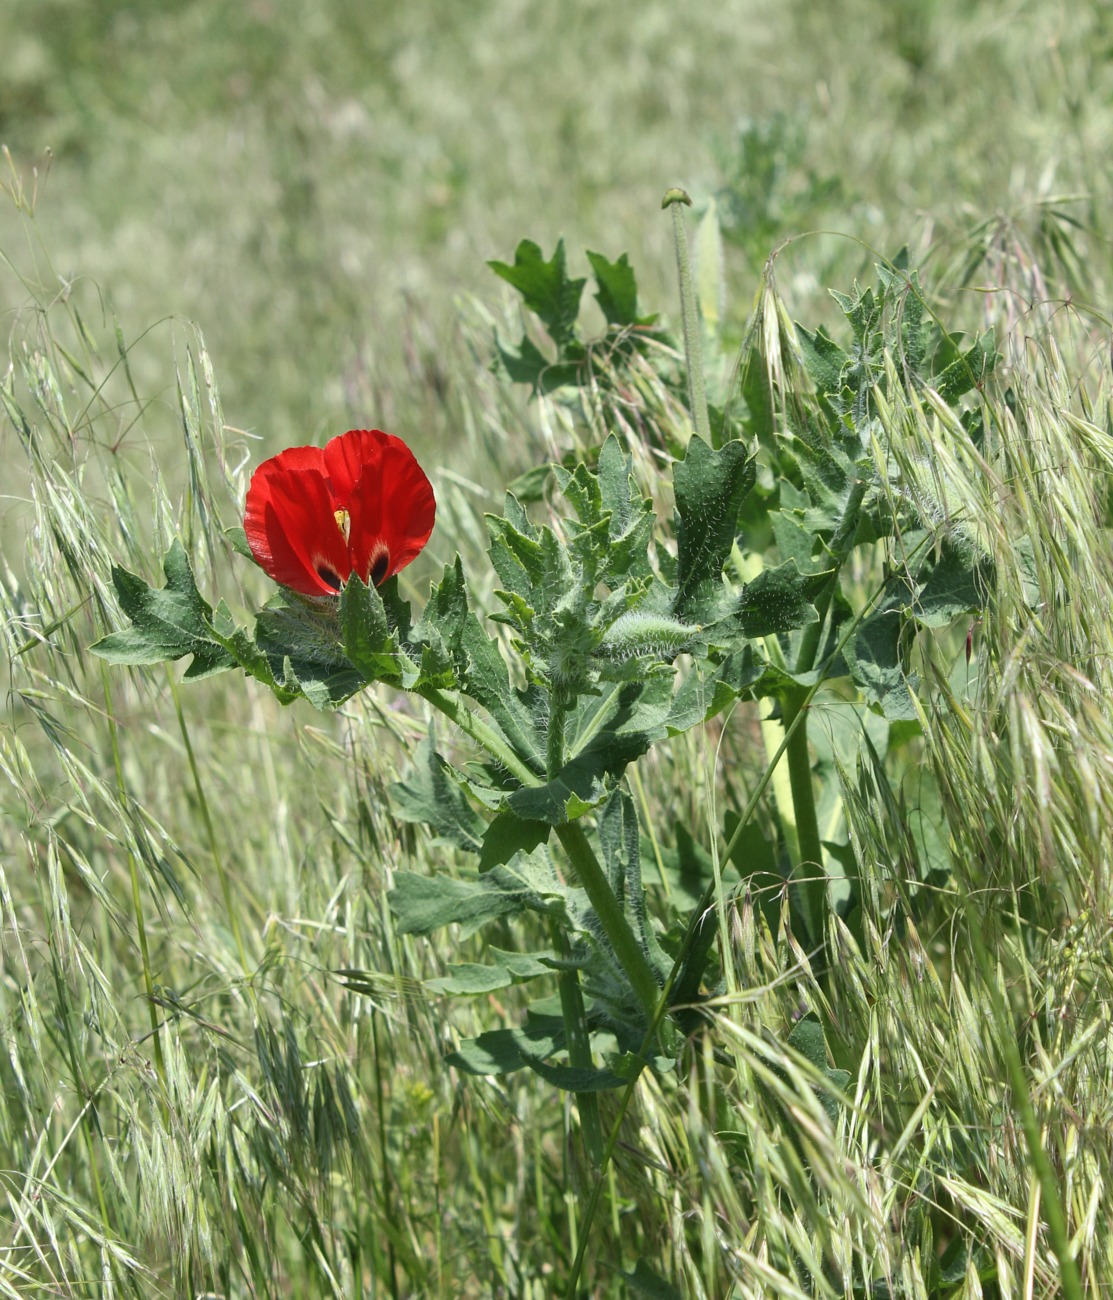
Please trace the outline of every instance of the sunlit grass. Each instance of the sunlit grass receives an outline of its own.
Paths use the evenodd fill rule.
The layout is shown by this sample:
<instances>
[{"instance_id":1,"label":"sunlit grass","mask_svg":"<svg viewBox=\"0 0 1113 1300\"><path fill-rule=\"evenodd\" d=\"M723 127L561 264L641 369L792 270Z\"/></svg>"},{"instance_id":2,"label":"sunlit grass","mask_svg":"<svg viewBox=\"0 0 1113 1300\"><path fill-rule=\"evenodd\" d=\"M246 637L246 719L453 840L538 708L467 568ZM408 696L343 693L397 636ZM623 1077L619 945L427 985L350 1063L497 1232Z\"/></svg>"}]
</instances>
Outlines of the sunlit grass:
<instances>
[{"instance_id":1,"label":"sunlit grass","mask_svg":"<svg viewBox=\"0 0 1113 1300\"><path fill-rule=\"evenodd\" d=\"M685 412L647 364L623 388L530 406L491 372L493 330L515 327L483 260L508 256L519 236L632 253L648 311L673 302L661 191L680 178L702 199L725 185L738 115L768 124L746 138L772 154L763 243L727 240L724 339L741 340L762 258L807 226L842 229L888 255L906 241L927 260L926 281L968 330L994 325L1007 364L989 391L981 446L942 405L888 410L884 444L946 532L994 558L994 602L975 626L942 631L920 652L925 730L875 761L866 747L829 745L832 840L848 840L865 885L861 916L831 919L834 971L821 995L775 898L726 898L727 978L679 1072L638 1084L592 1233L583 1295L623 1295L638 1259L686 1296L1046 1295L1060 1278L1008 1057L1012 1040L1087 1294L1113 1278L1110 1025L1113 580L1107 244L1092 233L1108 216L1108 19L1099 7L896 5L847 0L818 42L814 6L695 6L689 26L652 4L634 31L616 10L508 21L509 5L486 6L436 40L400 9L373 28L341 3L315 10L298 49L283 5L244 13L231 36L208 5L96 20L50 4L1 53L0 130L24 173L46 143L59 155L30 220L5 199L0 220L5 309L3 634L6 710L0 732L0 1169L0 1289L4 1294L550 1296L563 1289L592 1187L572 1102L528 1073L462 1081L441 1059L461 1039L517 1019L514 991L450 1002L424 986L482 943L398 936L385 901L394 869L451 871L453 853L392 816L387 790L429 722L405 697L362 696L335 719L277 705L230 674L175 694L164 672L108 673L85 650L116 619L112 563L155 577L157 556L182 535L206 593L249 608L265 584L223 540L262 453L366 422L407 433L436 467L439 533L406 581L416 602L457 548L488 596L481 515L519 473L620 432L665 519L667 449L688 435ZM678 823L708 850L765 765L755 714L745 707L644 762L633 790L653 852L674 849ZM822 290L868 273L871 254L854 240L809 237L780 253L766 305L811 324L826 318ZM802 1009L824 995L830 1007L832 1064L851 1075L842 1092L783 1045ZM644 874L661 918L676 904L651 859ZM110 45L120 60L112 96L93 70Z\"/></svg>"}]
</instances>

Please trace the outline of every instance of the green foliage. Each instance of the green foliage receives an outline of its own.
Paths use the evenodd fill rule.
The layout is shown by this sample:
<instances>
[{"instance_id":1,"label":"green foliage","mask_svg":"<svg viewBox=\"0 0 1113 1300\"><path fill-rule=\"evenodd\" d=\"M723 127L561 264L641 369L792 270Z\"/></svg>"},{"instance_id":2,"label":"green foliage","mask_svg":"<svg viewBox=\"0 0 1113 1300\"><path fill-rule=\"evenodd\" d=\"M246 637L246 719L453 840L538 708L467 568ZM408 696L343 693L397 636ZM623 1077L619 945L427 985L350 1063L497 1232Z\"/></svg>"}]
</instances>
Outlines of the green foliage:
<instances>
[{"instance_id":1,"label":"green foliage","mask_svg":"<svg viewBox=\"0 0 1113 1300\"><path fill-rule=\"evenodd\" d=\"M589 1136L600 1094L629 1090L645 1067L671 1069L675 1029L654 1029L662 992L674 1028L699 1035L713 1023L700 1007L727 975L705 907L723 887L721 873L683 832L703 885L700 901L659 935L642 878L641 828L623 778L659 742L685 733L737 701L771 697L784 720L799 862L780 860L746 817L735 816L727 855L746 886L792 881L786 895L794 925L817 949L816 978L824 979L832 901L819 832L804 710L822 682L846 675L860 700L894 723L920 723L919 677L911 664L916 635L983 607L996 581L996 564L968 532L940 530L931 492L891 450L893 407L960 398L984 379L997 354L984 337L963 354L957 338L928 324L916 275L887 267L876 289L835 296L849 327L851 347L799 326L799 386L792 391L790 436L774 438L768 418L755 427L757 456L738 439L713 447L693 436L673 469L674 520L670 538L634 482L632 457L611 434L595 462L551 469L568 513L536 522L514 495L486 523L502 636L474 610L462 557L447 566L415 624L394 578L380 590L353 578L337 598L309 599L282 592L259 611L251 633L200 598L184 547L170 546L161 590L118 568L113 581L131 628L93 646L104 659L138 665L194 654L193 676L239 667L287 703L299 698L332 711L374 683L426 699L480 746L483 763L462 763L428 735L387 795L398 821L421 825L472 864L452 875L397 871L387 900L399 935L426 935L452 926L464 941L479 930L531 923L548 927L553 941L483 962L460 962L427 986L431 994L469 999L520 986L529 1013L525 1024L464 1037L447 1061L479 1079L527 1069L550 1086L576 1094L595 1161L602 1146ZM513 267L495 267L521 294L565 358L578 348L576 321L583 283L567 277L562 245L550 262L524 243ZM816 1102L832 1124L851 1073L828 1067L824 1026L804 1018L786 1039L819 1080ZM857 552L881 543L893 558L878 591L866 601L842 588ZM592 259L606 316L634 310L633 276ZM835 844L829 856L844 863L842 914L858 916L865 903L856 854ZM776 1065L766 1081L769 1105L790 1124L792 1074ZM767 538L776 552L741 579L749 539ZM560 1021L552 1021L547 976L560 988ZM772 473L772 488L757 493L759 462ZM349 967L347 986L368 989L367 975ZM768 409L786 396L769 388ZM889 778L874 764L880 790Z\"/></svg>"},{"instance_id":2,"label":"green foliage","mask_svg":"<svg viewBox=\"0 0 1113 1300\"><path fill-rule=\"evenodd\" d=\"M536 397L585 381L592 350L604 344L610 357L620 357L642 347L642 340L656 323L656 315L639 316L637 282L625 252L613 263L600 253L586 252L596 284L595 297L607 325L606 339L594 344L585 343L579 323L580 302L586 278L572 279L567 272L564 242L561 238L548 262L537 244L525 239L518 244L513 265L492 259L487 265L521 295L525 307L537 317L555 348L555 357L545 355L525 332L514 349L504 347L496 338L497 351L507 375L515 382L529 384Z\"/></svg>"},{"instance_id":3,"label":"green foliage","mask_svg":"<svg viewBox=\"0 0 1113 1300\"><path fill-rule=\"evenodd\" d=\"M335 709L361 687L378 682L424 696L470 732L502 770L458 768L437 752L432 736L416 752L412 772L389 791L398 817L428 826L437 839L480 857L475 880L400 875L391 899L401 933L422 933L454 923L467 929L529 909L549 918L573 937L568 969L581 976L592 1000L587 1027L621 1028L625 1051L635 1049L671 965L653 936L641 885L636 817L619 785L627 769L657 742L702 721L706 707L678 706L676 660L688 654L697 683L706 673L699 666L739 652L758 636L788 631L816 617L807 597L817 581L800 575L792 561L733 592L723 577L741 507L754 482L753 461L738 442L714 451L695 438L676 470L678 556L654 564L654 508L635 490L629 459L613 436L602 446L596 470L555 468L556 481L574 515L558 523L535 525L511 495L503 516L488 518L491 565L503 583L499 620L511 631L516 687L499 642L469 608L467 583L460 557L446 569L415 626L392 581L380 592L353 578L337 598L307 599L286 592L258 612L252 637L199 598L183 547L173 546L166 563L167 587L159 591L118 570L115 579L132 629L93 646L102 657L137 665L193 651L209 672L238 666L270 688L283 704L301 696L320 709ZM573 865L587 896L564 885L548 853L549 828L563 828L596 810L601 867L585 840L577 839ZM523 259L519 281L555 333L569 297L554 270ZM546 1078L586 1093L617 1082L587 1084L591 1067L573 1060L573 1073L547 1066Z\"/></svg>"},{"instance_id":4,"label":"green foliage","mask_svg":"<svg viewBox=\"0 0 1113 1300\"><path fill-rule=\"evenodd\" d=\"M766 117L741 119L730 139L720 143L717 152L721 182L714 197L724 237L745 251L751 263L759 266L785 232L817 227L824 211L838 204L847 187L837 171L820 172L809 158L807 123L803 116L779 111Z\"/></svg>"},{"instance_id":5,"label":"green foliage","mask_svg":"<svg viewBox=\"0 0 1113 1300\"><path fill-rule=\"evenodd\" d=\"M179 540L175 539L163 562L167 583L163 589L152 589L140 578L119 567L113 567L112 577L121 608L131 621L131 627L102 638L91 649L110 662L123 665L146 665L193 655L186 677L198 678L231 667L234 659L206 630L213 612L198 592L187 556Z\"/></svg>"},{"instance_id":6,"label":"green foliage","mask_svg":"<svg viewBox=\"0 0 1113 1300\"><path fill-rule=\"evenodd\" d=\"M756 478L753 460L740 442L729 443L716 452L694 438L682 463L678 465L674 475L677 509L677 594L673 604L676 611L713 621L719 610L722 570L734 543L741 506Z\"/></svg>"},{"instance_id":7,"label":"green foliage","mask_svg":"<svg viewBox=\"0 0 1113 1300\"><path fill-rule=\"evenodd\" d=\"M488 262L491 269L520 293L527 308L539 316L560 354L565 350L574 337L584 279L572 280L567 275L563 240L559 241L551 261L546 262L539 247L531 241L523 240L518 246L513 267L498 261Z\"/></svg>"}]
</instances>

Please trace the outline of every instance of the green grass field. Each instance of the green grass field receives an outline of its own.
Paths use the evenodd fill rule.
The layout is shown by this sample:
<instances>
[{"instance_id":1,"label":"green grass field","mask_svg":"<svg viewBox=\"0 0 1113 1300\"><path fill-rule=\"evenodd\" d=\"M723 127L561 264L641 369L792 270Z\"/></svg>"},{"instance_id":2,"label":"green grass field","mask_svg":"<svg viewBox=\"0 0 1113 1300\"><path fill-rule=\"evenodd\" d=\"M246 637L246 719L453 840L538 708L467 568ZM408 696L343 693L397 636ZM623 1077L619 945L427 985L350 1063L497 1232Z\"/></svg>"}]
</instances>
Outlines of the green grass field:
<instances>
[{"instance_id":1,"label":"green grass field","mask_svg":"<svg viewBox=\"0 0 1113 1300\"><path fill-rule=\"evenodd\" d=\"M0 402L2 659L6 688L0 733L0 1295L302 1297L1102 1297L1113 1285L1113 921L1109 900L1113 814L1113 431L1110 323L1113 10L1094 4L755 0L357 5L348 1L148 4L0 1ZM616 432L668 538L673 460L691 437L672 226L660 198L672 184L688 190L711 407L746 406L746 360L761 362L778 437L811 398L790 320L850 344L839 292L907 248L930 311L968 339L989 328L1001 362L963 402L902 397L896 355L869 448L882 479L930 525L923 546L963 545L995 574L985 606L918 633L916 715L892 722L843 680L811 696L804 778L815 788L819 858L858 905L828 914L813 972L785 872L807 856L785 765L767 773L780 723L746 700L653 749L628 770L651 923L666 945L709 883L717 931L698 1029L627 1090L563 1091L537 1070L469 1075L444 1061L469 1038L521 1023L529 997L557 995L555 975L451 996L457 967L550 942L536 915L406 934L387 898L402 872L473 878L475 858L405 816L394 791L426 737L466 765L470 742L412 694L373 686L334 712L283 706L240 672L184 683L180 667L121 670L88 653L122 618L112 565L161 583L159 561L180 536L206 598L224 597L241 623L275 588L228 544L254 466L280 449L375 425L411 442L437 488L438 529L399 587L419 612L443 566L462 554L480 610L498 608L482 518L535 465L589 459ZM576 277L593 249L637 268L640 310L660 313L669 337L622 372L601 349L594 385L532 398L497 359L529 314L488 266L530 238L549 254L562 236ZM848 608L912 562L899 546L865 540L841 572ZM739 573L785 543L749 533L737 555ZM591 1125L617 1137L604 1168L592 1159ZM731 852L731 828L753 798L752 832ZM793 1029L823 1020L817 1055ZM606 324L585 292L585 331Z\"/></svg>"}]
</instances>

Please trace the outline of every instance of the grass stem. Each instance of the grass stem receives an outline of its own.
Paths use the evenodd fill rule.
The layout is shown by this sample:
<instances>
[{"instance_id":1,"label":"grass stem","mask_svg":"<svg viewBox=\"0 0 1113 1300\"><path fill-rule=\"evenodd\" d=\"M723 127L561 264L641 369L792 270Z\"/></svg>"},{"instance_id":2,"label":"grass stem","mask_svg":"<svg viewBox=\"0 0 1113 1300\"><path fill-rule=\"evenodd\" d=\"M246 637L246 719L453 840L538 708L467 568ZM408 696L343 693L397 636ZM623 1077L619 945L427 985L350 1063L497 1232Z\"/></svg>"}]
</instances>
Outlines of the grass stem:
<instances>
[{"instance_id":1,"label":"grass stem","mask_svg":"<svg viewBox=\"0 0 1113 1300\"><path fill-rule=\"evenodd\" d=\"M161 1082L165 1088L166 1071L161 1034L161 1022L156 1002L137 862L129 846L127 854L132 903L139 945L156 1068ZM100 666L106 716L112 752L118 797L122 814L129 803L113 707L106 663L102 659Z\"/></svg>"},{"instance_id":2,"label":"grass stem","mask_svg":"<svg viewBox=\"0 0 1113 1300\"><path fill-rule=\"evenodd\" d=\"M227 872L215 830L185 718L179 688L171 666L167 663L166 672L177 717L211 854L218 873L224 904L249 996L254 1008L256 999L252 981L252 971L243 938Z\"/></svg>"}]
</instances>

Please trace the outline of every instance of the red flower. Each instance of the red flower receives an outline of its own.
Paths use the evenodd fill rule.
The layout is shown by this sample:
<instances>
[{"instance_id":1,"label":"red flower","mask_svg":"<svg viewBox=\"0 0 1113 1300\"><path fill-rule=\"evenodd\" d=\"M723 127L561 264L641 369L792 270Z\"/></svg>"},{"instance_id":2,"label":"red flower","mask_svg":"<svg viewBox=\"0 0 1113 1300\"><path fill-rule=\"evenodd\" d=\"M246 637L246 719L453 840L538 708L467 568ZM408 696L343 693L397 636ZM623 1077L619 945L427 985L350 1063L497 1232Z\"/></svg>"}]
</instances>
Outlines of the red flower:
<instances>
[{"instance_id":1,"label":"red flower","mask_svg":"<svg viewBox=\"0 0 1113 1300\"><path fill-rule=\"evenodd\" d=\"M325 447L291 447L258 466L247 491L244 525L248 543L259 566L277 582L307 596L334 596L354 572L366 583L378 586L411 562L425 546L434 525L435 503L432 485L403 440L379 430L352 430L330 440Z\"/></svg>"}]
</instances>

